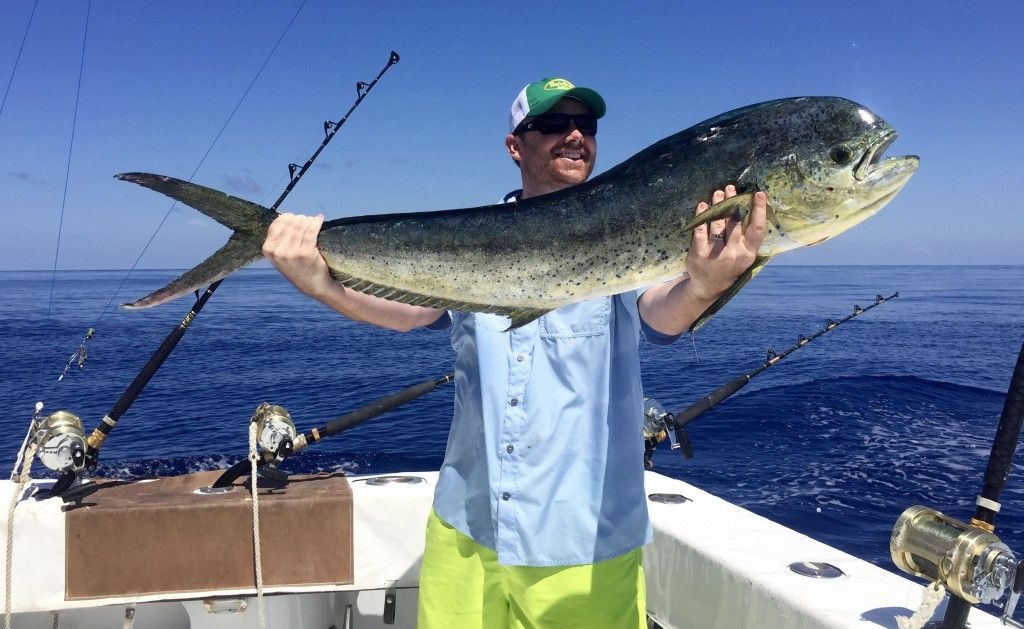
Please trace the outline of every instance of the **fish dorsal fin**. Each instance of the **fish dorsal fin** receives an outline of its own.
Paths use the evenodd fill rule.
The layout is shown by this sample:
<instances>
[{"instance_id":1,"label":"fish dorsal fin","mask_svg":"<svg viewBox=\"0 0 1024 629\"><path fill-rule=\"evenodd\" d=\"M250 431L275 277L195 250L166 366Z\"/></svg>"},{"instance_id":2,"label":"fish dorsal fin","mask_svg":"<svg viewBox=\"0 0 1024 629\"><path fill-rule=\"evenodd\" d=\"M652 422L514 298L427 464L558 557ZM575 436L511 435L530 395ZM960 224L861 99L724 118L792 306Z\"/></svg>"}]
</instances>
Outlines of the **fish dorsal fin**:
<instances>
[{"instance_id":1,"label":"fish dorsal fin","mask_svg":"<svg viewBox=\"0 0 1024 629\"><path fill-rule=\"evenodd\" d=\"M697 329L702 326L748 283L752 279L761 271L771 258L771 256L758 256L753 264L741 275L737 279L720 297L699 316L689 328L691 334Z\"/></svg>"},{"instance_id":2,"label":"fish dorsal fin","mask_svg":"<svg viewBox=\"0 0 1024 629\"><path fill-rule=\"evenodd\" d=\"M684 232L688 232L698 226L703 225L712 221L727 218L737 213L744 217L744 221L749 215L749 210L753 197L753 193L738 194L713 205L703 212L697 215L683 228Z\"/></svg>"}]
</instances>

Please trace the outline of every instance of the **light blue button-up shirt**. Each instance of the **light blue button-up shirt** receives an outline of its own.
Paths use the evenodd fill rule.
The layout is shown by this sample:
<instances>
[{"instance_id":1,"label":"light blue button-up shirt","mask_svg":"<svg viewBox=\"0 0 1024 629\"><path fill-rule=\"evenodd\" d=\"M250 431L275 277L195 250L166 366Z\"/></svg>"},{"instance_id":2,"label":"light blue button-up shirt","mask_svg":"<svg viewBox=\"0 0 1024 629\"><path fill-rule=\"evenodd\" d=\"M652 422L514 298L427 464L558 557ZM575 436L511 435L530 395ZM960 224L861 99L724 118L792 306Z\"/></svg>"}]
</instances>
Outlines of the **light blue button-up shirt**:
<instances>
[{"instance_id":1,"label":"light blue button-up shirt","mask_svg":"<svg viewBox=\"0 0 1024 629\"><path fill-rule=\"evenodd\" d=\"M618 556L650 541L652 534L644 496L642 435L643 399L637 346L641 327L655 342L673 341L642 325L637 308L638 291L567 305L509 333L509 318L488 314L451 312L431 328L450 324L452 344L457 354L454 416L433 505L441 518L482 545L494 549L503 565L558 566L592 563Z\"/></svg>"}]
</instances>

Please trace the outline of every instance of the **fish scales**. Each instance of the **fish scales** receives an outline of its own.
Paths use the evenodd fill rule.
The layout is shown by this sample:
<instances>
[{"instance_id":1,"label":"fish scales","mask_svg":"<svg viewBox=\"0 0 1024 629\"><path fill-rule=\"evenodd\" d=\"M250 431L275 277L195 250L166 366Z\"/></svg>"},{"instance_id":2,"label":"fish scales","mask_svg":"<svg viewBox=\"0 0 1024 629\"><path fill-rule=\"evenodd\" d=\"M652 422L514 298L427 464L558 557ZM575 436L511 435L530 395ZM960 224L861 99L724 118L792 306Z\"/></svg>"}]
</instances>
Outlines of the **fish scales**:
<instances>
[{"instance_id":1,"label":"fish scales","mask_svg":"<svg viewBox=\"0 0 1024 629\"><path fill-rule=\"evenodd\" d=\"M684 272L694 228L706 221L747 212L753 192L764 191L768 202L768 229L754 265L694 325L702 324L778 253L827 240L874 214L902 188L919 164L916 156L881 159L896 133L883 120L859 104L838 97L799 97L760 103L722 114L661 140L591 180L557 192L512 203L445 211L361 216L325 222L317 244L334 278L354 289L408 303L494 313L512 317L513 328L561 305L665 281ZM193 183L144 173L128 173L119 177L159 191L194 207L236 230L226 247L167 286L126 307L138 308L157 305L218 279L259 257L259 248L275 213L254 204ZM727 183L735 183L739 194L695 218L695 207Z\"/></svg>"}]
</instances>

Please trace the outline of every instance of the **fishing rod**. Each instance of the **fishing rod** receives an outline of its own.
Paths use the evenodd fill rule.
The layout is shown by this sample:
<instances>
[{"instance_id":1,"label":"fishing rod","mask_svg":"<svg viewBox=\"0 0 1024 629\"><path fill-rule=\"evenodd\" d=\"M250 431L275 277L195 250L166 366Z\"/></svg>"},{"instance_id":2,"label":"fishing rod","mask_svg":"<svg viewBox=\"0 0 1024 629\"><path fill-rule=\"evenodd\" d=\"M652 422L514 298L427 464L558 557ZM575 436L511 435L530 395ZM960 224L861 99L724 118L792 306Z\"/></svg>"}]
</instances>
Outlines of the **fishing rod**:
<instances>
[{"instance_id":1,"label":"fishing rod","mask_svg":"<svg viewBox=\"0 0 1024 629\"><path fill-rule=\"evenodd\" d=\"M758 375L812 341L854 318L886 302L899 297L899 291L887 297L877 294L874 303L866 307L855 305L852 314L838 320L828 319L824 327L809 336L801 335L797 343L780 353L769 348L765 362L753 370L735 378L711 392L679 413L674 414L667 411L657 402L649 398L645 399L645 421L644 425L645 451L644 460L646 469L653 469L653 453L659 443L668 438L672 449L680 449L684 457L688 459L693 457L691 442L684 427L701 415L737 392Z\"/></svg>"},{"instance_id":2,"label":"fishing rod","mask_svg":"<svg viewBox=\"0 0 1024 629\"><path fill-rule=\"evenodd\" d=\"M902 570L942 586L952 594L941 624L942 629L964 629L972 605L980 603L994 603L1007 593L1001 620L1005 624L1022 628L1023 624L1011 618L1024 588L1024 564L995 534L994 518L1001 508L999 497L1009 476L1024 419L1024 345L1022 345L1010 383L984 474L982 491L976 500L976 511L969 523L961 522L925 506L912 506L903 512L894 526L890 543L890 553L895 564Z\"/></svg>"},{"instance_id":3,"label":"fishing rod","mask_svg":"<svg viewBox=\"0 0 1024 629\"><path fill-rule=\"evenodd\" d=\"M33 420L36 424L35 440L39 447L40 457L47 466L60 472L56 484L48 490L50 495L60 495L72 486L82 470L95 468L102 445L113 428L139 395L176 346L196 317L217 289L223 280L217 280L200 295L183 319L168 335L142 368L109 412L104 417L88 438L83 439L84 432L79 417L61 410L43 419L38 412ZM290 180L285 189L271 207L269 212L275 212L323 150L377 83L391 67L401 60L396 51L391 51L388 61L371 82L356 82L357 98L341 118L335 122L329 120L324 122L325 137L319 146L301 167L289 163Z\"/></svg>"},{"instance_id":4,"label":"fishing rod","mask_svg":"<svg viewBox=\"0 0 1024 629\"><path fill-rule=\"evenodd\" d=\"M281 407L264 402L256 410L251 421L257 424L257 433L260 445L264 450L262 458L256 460L260 475L279 483L287 483L287 473L279 469L280 462L311 445L359 425L384 413L421 397L441 385L454 381L455 373L448 373L440 378L427 380L384 397L302 434L297 434L289 413ZM226 488L250 470L251 464L248 459L243 459L226 470L211 486L215 489Z\"/></svg>"}]
</instances>

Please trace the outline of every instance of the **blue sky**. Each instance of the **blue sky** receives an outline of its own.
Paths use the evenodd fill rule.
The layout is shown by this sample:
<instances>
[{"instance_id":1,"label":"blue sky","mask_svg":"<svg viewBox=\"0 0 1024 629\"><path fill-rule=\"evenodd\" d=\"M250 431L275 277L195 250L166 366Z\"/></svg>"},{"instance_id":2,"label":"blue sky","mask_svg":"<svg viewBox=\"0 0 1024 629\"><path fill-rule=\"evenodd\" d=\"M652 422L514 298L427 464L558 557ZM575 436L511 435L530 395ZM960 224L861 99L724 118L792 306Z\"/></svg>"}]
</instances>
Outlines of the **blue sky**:
<instances>
[{"instance_id":1,"label":"blue sky","mask_svg":"<svg viewBox=\"0 0 1024 629\"><path fill-rule=\"evenodd\" d=\"M375 77L393 48L402 56L342 130L286 203L285 209L335 217L378 212L440 209L488 204L518 185L518 172L502 149L510 102L524 83L553 74L600 90L610 107L599 134L599 173L657 140L728 109L790 95L839 95L861 102L891 123L901 135L888 153L921 155L922 167L898 197L873 219L822 246L786 254L776 264L1024 264L1024 203L1020 202L1024 154L1024 82L1019 65L1024 3L883 2L653 3L348 3L308 0L265 70L195 177L195 181L269 205L284 188L288 162L303 162L322 139L322 121L339 117L355 98L354 82ZM146 171L189 178L301 2L125 2L102 0L91 6L58 269L131 267L172 203L161 196L112 178L117 172ZM0 117L0 270L51 268L56 248L87 2L39 2L15 73L15 63L33 6L32 0L0 2L0 91L10 86ZM191 267L224 242L226 230L188 208L177 207L139 263L142 268Z\"/></svg>"}]
</instances>

